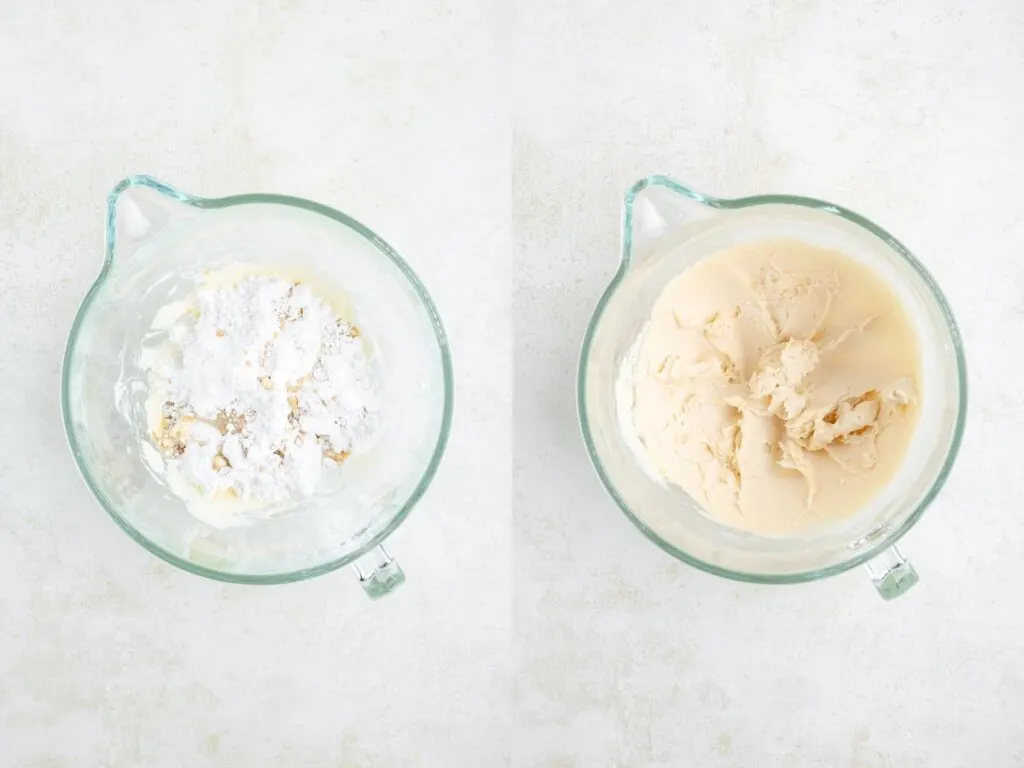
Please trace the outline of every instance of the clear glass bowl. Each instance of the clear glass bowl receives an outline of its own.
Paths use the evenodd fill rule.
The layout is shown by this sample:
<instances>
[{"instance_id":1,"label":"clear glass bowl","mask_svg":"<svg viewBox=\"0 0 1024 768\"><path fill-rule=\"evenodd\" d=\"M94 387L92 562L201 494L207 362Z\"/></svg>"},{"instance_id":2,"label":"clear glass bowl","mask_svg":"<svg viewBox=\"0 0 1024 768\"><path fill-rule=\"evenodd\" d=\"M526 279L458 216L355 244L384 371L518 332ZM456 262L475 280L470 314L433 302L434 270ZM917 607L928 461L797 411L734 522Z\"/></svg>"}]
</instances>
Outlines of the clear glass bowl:
<instances>
[{"instance_id":1,"label":"clear glass bowl","mask_svg":"<svg viewBox=\"0 0 1024 768\"><path fill-rule=\"evenodd\" d=\"M628 191L624 204L622 253L619 269L598 303L584 338L577 384L578 408L584 442L603 485L618 505L649 539L674 557L716 575L749 582L790 583L820 579L866 563L882 596L892 598L917 583L917 574L894 545L914 525L942 487L954 463L965 427L967 387L964 351L955 319L937 284L912 254L887 232L857 214L828 203L809 198L773 195L727 200L702 195L664 176L641 179ZM896 478L873 502L850 519L804 536L764 537L730 528L714 521L681 489L655 480L637 461L637 444L630 439L630 415L617 408L616 388L623 362L666 282L689 266L712 253L739 243L776 237L791 238L840 250L880 273L903 300L920 338L923 377L919 423L906 458Z\"/></svg>"},{"instance_id":2,"label":"clear glass bowl","mask_svg":"<svg viewBox=\"0 0 1024 768\"><path fill-rule=\"evenodd\" d=\"M168 562L190 572L225 581L267 584L307 579L352 563L371 598L385 594L405 579L383 544L425 492L439 465L448 438L453 408L452 360L440 318L425 289L408 265L375 233L339 211L303 199L269 194L251 194L215 199L196 198L147 176L132 176L116 186L108 198L106 257L100 274L83 301L70 332L62 373L62 412L70 448L88 487L119 526L141 545ZM315 495L286 513L246 525L217 529L195 518L143 462L145 377L138 364L143 340L158 309L170 300L181 299L194 288L192 277L205 270L240 263L250 267L280 269L338 291L330 295L358 325L382 373L381 425L370 448L352 455L333 480L327 478Z\"/></svg>"}]
</instances>

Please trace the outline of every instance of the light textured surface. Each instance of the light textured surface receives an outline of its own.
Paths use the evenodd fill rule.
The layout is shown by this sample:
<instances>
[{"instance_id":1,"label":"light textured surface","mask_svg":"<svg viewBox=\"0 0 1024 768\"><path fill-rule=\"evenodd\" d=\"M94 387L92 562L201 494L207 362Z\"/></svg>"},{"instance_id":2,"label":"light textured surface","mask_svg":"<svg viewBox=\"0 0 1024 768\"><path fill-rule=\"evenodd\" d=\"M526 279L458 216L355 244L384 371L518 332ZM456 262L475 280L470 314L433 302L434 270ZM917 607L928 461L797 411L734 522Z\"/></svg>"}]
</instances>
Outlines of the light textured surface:
<instances>
[{"instance_id":1,"label":"light textured surface","mask_svg":"<svg viewBox=\"0 0 1024 768\"><path fill-rule=\"evenodd\" d=\"M1015 510L1024 487L1014 454L1021 421L1020 362L1006 352L1024 336L1022 170L1024 13L1016 2L890 2L833 4L822 2L518 2L495 14L482 3L372 1L56 3L0 2L0 471L0 766L165 766L498 766L509 750L523 768L1006 767L1024 764L1024 656L1019 650L1024 523ZM205 195L268 189L306 196L343 209L377 229L414 265L436 299L452 338L457 370L457 410L451 446L434 486L392 543L410 578L396 595L371 605L345 572L300 585L263 589L225 586L177 572L133 546L89 497L65 448L57 404L59 359L75 307L100 266L103 197L118 178L143 170ZM896 603L882 603L859 571L815 585L776 589L723 582L676 563L643 539L601 491L579 440L572 387L579 342L597 296L615 270L621 193L637 177L661 170L719 196L786 190L833 199L887 226L917 252L946 290L963 327L973 377L970 424L958 466L940 499L904 543L923 581ZM515 474L508 446L511 345L515 351ZM514 697L507 685L510 658L517 664ZM515 289L513 345L509 285Z\"/></svg>"},{"instance_id":2,"label":"light textured surface","mask_svg":"<svg viewBox=\"0 0 1024 768\"><path fill-rule=\"evenodd\" d=\"M501 764L509 651L510 467L510 349L509 293L509 126L497 94L491 22L482 9L442 3L227 2L23 3L0 1L0 423L0 764L6 768L341 766L348 768ZM88 494L65 447L58 406L59 359L76 306L101 266L105 194L126 173L149 172L200 195L272 190L306 197L340 208L379 231L411 263L431 292L446 322L457 366L457 413L446 459L429 493L391 541L409 580L396 594L376 604L366 599L348 570L302 584L270 588L230 587L178 572L145 553L120 532Z\"/></svg>"},{"instance_id":3,"label":"light textured surface","mask_svg":"<svg viewBox=\"0 0 1024 768\"><path fill-rule=\"evenodd\" d=\"M1024 485L1017 455L1022 411L1020 346L1024 331L1023 142L1024 8L1013 2L758 2L556 3L523 2L512 27L516 98L514 147L515 315L515 605L519 734L516 748L521 766L685 768L1018 766L1024 764L1024 655L1020 650L1024 521L1018 511ZM922 579L911 593L888 605L878 598L862 570L809 586L773 588L731 584L685 567L649 544L606 497L588 463L576 427L573 381L580 341L596 299L616 269L621 195L631 182L654 171L667 173L713 195L797 192L846 204L892 231L920 256L944 288L963 327L972 377L970 421L960 460L944 492L904 544Z\"/></svg>"}]
</instances>

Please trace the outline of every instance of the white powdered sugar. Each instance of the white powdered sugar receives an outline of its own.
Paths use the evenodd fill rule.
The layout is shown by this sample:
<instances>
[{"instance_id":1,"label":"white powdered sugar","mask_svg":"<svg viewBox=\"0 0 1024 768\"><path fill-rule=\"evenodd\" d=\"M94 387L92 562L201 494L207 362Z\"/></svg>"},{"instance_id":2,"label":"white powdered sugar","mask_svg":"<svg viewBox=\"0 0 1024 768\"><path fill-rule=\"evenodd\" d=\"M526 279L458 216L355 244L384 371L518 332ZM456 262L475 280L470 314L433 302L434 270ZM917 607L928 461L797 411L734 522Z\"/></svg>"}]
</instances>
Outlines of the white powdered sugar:
<instances>
[{"instance_id":1,"label":"white powdered sugar","mask_svg":"<svg viewBox=\"0 0 1024 768\"><path fill-rule=\"evenodd\" d=\"M167 330L167 342L148 362L152 438L170 468L203 496L227 496L264 504L294 501L313 493L324 471L335 467L370 438L377 422L376 377L357 328L344 320L307 285L275 277L252 276L226 284L205 284L189 300L165 307L157 318Z\"/></svg>"}]
</instances>

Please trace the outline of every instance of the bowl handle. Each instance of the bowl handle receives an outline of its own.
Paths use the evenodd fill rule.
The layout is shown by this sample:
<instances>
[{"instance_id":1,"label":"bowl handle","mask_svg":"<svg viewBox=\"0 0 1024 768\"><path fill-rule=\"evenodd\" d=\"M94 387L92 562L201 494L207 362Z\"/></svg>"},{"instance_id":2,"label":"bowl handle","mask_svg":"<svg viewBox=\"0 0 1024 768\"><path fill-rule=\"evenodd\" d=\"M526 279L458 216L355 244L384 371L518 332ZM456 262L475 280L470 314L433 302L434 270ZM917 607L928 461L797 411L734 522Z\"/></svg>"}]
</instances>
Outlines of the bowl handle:
<instances>
[{"instance_id":1,"label":"bowl handle","mask_svg":"<svg viewBox=\"0 0 1024 768\"><path fill-rule=\"evenodd\" d=\"M385 546L381 544L377 548L366 554L352 565L358 577L362 588L371 599L375 600L389 594L400 586L405 580L404 572Z\"/></svg>"},{"instance_id":2,"label":"bowl handle","mask_svg":"<svg viewBox=\"0 0 1024 768\"><path fill-rule=\"evenodd\" d=\"M892 546L879 554L865 565L878 592L886 600L891 600L903 594L914 586L919 580L917 572L896 546Z\"/></svg>"}]
</instances>

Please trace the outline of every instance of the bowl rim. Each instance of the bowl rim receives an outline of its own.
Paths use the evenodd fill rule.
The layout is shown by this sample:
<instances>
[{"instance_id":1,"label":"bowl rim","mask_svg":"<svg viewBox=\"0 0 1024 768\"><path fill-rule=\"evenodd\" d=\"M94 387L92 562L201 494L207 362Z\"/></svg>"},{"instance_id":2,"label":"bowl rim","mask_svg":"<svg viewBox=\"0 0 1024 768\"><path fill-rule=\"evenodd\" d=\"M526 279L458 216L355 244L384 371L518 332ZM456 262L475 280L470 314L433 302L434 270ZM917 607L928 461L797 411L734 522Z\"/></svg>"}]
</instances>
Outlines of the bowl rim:
<instances>
[{"instance_id":1,"label":"bowl rim","mask_svg":"<svg viewBox=\"0 0 1024 768\"><path fill-rule=\"evenodd\" d=\"M737 581L766 584L790 584L812 581L836 575L866 563L897 543L918 521L944 485L955 462L964 434L967 415L967 381L966 360L961 333L945 296L930 273L906 247L888 232L859 214L832 203L804 196L773 194L726 199L704 195L664 175L651 175L638 180L627 191L623 205L622 253L617 271L599 299L583 337L576 382L578 420L588 455L602 485L620 509L647 538L668 554L685 563L708 573ZM632 224L633 206L639 193L651 186L661 186L714 210L736 210L763 205L789 205L812 209L840 217L867 230L885 243L913 269L929 289L942 315L954 349L958 383L958 400L953 434L941 467L930 488L901 526L850 559L825 567L779 574L764 574L727 568L703 560L665 541L633 511L614 487L598 454L590 427L586 397L586 381L593 338L608 304L628 273L633 253Z\"/></svg>"},{"instance_id":2,"label":"bowl rim","mask_svg":"<svg viewBox=\"0 0 1024 768\"><path fill-rule=\"evenodd\" d=\"M216 198L204 198L184 192L147 175L132 175L119 182L108 195L107 205L105 258L100 273L86 293L74 317L63 356L61 375L61 413L66 439L79 472L94 497L119 527L141 546L164 561L183 570L218 581L243 584L268 585L301 581L325 574L352 563L384 542L407 518L436 475L449 440L454 408L454 378L451 350L439 313L426 288L406 261L384 240L371 229L341 211L304 198L270 193L248 193ZM195 563L171 552L144 535L116 511L116 507L106 496L93 477L72 424L69 391L70 363L90 308L107 278L114 260L116 241L116 203L122 192L133 187L146 187L196 209L211 210L254 204L267 204L287 206L323 216L347 227L368 241L397 268L411 287L429 316L440 353L443 377L443 407L440 429L431 457L414 488L395 516L384 527L357 549L343 556L315 566L273 574L254 574L227 572Z\"/></svg>"}]
</instances>

